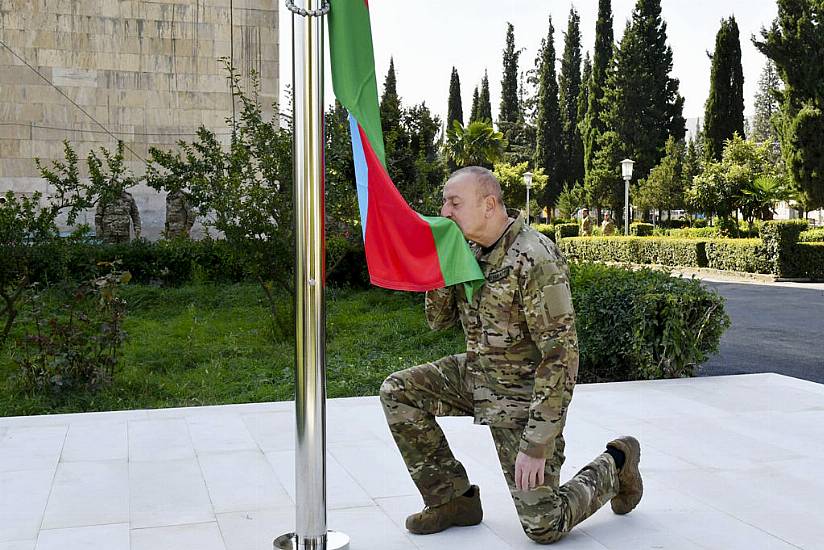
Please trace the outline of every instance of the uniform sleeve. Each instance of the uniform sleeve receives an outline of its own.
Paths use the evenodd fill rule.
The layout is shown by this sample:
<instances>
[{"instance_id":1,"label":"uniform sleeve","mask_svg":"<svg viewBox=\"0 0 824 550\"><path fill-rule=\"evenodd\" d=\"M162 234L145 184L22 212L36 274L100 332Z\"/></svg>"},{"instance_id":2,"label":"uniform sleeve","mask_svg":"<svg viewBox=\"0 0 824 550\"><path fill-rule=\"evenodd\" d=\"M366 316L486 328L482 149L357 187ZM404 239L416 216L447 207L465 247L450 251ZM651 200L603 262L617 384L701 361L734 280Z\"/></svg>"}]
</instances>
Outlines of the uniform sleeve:
<instances>
[{"instance_id":1,"label":"uniform sleeve","mask_svg":"<svg viewBox=\"0 0 824 550\"><path fill-rule=\"evenodd\" d=\"M425 313L428 324L432 330L440 330L453 326L457 320L458 316L455 292L455 287L451 286L426 292L425 303Z\"/></svg>"},{"instance_id":2,"label":"uniform sleeve","mask_svg":"<svg viewBox=\"0 0 824 550\"><path fill-rule=\"evenodd\" d=\"M139 238L142 230L140 217L138 208L136 204L136 201L132 198L130 202L130 213L134 227L135 235L136 238Z\"/></svg>"},{"instance_id":3,"label":"uniform sleeve","mask_svg":"<svg viewBox=\"0 0 824 550\"><path fill-rule=\"evenodd\" d=\"M183 200L184 210L186 217L186 225L187 231L191 229L194 225L195 217L193 210L187 198L184 196Z\"/></svg>"},{"instance_id":4,"label":"uniform sleeve","mask_svg":"<svg viewBox=\"0 0 824 550\"><path fill-rule=\"evenodd\" d=\"M529 270L522 288L524 312L531 337L540 351L540 359L536 368L533 393L527 424L522 435L519 451L536 458L545 458L554 454L555 441L562 429L567 407L570 401L578 368L578 352L574 321L574 315L566 265L561 261L548 260L537 264Z\"/></svg>"},{"instance_id":5,"label":"uniform sleeve","mask_svg":"<svg viewBox=\"0 0 824 550\"><path fill-rule=\"evenodd\" d=\"M96 236L100 237L103 230L102 226L103 214L103 209L102 204L98 203L95 209L95 217L94 215L95 222L95 228Z\"/></svg>"}]
</instances>

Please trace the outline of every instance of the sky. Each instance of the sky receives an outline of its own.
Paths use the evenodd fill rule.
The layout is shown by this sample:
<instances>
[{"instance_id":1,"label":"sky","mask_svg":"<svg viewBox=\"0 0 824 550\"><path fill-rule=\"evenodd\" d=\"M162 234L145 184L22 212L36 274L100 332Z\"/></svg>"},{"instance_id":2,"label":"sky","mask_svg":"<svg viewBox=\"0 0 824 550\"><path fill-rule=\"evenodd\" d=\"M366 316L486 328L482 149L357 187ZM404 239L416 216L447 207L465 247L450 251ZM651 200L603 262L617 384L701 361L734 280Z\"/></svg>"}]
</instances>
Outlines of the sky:
<instances>
[{"instance_id":1,"label":"sky","mask_svg":"<svg viewBox=\"0 0 824 550\"><path fill-rule=\"evenodd\" d=\"M550 15L555 29L555 45L559 68L569 11L572 5L578 10L581 22L582 56L593 49L598 0L559 1L553 0L417 0L410 2L395 0L369 0L379 93L389 66L390 56L394 58L400 98L406 107L423 101L435 113L445 119L450 77L453 66L457 68L460 76L464 114L467 119L474 87L479 85L485 69L489 72L493 116L497 117L500 98L502 59L507 21L514 25L516 48L523 48L518 70L525 71L533 67L541 39L546 37ZM667 26L668 42L673 51L673 76L680 81L680 93L685 99L684 118L702 117L709 90L710 62L707 52L712 52L721 19L734 14L740 30L744 76L745 117L753 115L753 98L766 58L752 45L751 37L775 18L777 10L775 0L662 0L662 14ZM291 84L291 18L289 13L282 7L280 22L280 71L281 89ZM612 0L615 40L619 41L634 6L635 0ZM327 67L325 99L328 103L334 100L330 74Z\"/></svg>"}]
</instances>

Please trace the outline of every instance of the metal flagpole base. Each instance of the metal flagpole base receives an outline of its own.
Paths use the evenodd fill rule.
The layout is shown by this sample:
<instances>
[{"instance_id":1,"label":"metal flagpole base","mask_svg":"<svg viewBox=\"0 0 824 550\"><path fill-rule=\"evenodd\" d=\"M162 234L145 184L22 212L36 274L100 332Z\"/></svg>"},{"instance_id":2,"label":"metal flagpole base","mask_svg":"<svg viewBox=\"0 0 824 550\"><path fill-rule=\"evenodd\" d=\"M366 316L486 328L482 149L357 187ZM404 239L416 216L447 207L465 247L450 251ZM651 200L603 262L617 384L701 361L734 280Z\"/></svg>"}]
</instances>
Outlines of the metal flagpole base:
<instances>
[{"instance_id":1,"label":"metal flagpole base","mask_svg":"<svg viewBox=\"0 0 824 550\"><path fill-rule=\"evenodd\" d=\"M343 533L329 530L326 535L326 546L322 548L319 544L312 541L298 547L295 533L290 533L282 535L275 539L273 544L275 550L349 550L350 538Z\"/></svg>"}]
</instances>

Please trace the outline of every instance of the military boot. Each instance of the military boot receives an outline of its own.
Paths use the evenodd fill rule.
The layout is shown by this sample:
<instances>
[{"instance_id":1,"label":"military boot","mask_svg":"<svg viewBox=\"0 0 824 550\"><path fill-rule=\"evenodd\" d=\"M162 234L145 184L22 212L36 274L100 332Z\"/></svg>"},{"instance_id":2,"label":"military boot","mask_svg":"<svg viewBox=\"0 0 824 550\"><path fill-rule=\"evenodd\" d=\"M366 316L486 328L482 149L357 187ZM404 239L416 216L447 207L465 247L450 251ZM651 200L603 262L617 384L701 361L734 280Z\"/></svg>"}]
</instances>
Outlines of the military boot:
<instances>
[{"instance_id":1,"label":"military boot","mask_svg":"<svg viewBox=\"0 0 824 550\"><path fill-rule=\"evenodd\" d=\"M452 526L470 526L479 524L482 520L483 514L478 486L472 485L469 490L470 494L458 496L443 504L436 506L426 506L421 512L408 516L406 520L406 528L413 534L433 534L444 530Z\"/></svg>"},{"instance_id":2,"label":"military boot","mask_svg":"<svg viewBox=\"0 0 824 550\"><path fill-rule=\"evenodd\" d=\"M643 485L639 469L640 453L640 444L636 438L629 436L624 436L608 443L607 448L611 447L620 451L624 454L625 460L622 468L618 471L619 487L617 495L611 499L612 510L617 514L625 514L633 510L641 500L643 492Z\"/></svg>"}]
</instances>

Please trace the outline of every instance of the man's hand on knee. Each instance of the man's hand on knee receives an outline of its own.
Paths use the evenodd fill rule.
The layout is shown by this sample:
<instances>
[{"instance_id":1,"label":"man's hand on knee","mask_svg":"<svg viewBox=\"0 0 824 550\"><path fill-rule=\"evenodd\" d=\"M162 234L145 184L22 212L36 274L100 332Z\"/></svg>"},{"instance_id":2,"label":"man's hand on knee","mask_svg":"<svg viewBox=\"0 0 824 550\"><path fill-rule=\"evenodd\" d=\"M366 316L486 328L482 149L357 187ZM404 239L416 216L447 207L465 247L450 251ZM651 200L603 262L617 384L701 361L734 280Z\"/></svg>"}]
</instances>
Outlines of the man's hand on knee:
<instances>
[{"instance_id":1,"label":"man's hand on knee","mask_svg":"<svg viewBox=\"0 0 824 550\"><path fill-rule=\"evenodd\" d=\"M515 478L516 488L521 491L531 490L544 483L545 458L534 458L520 451L516 457L515 468Z\"/></svg>"}]
</instances>

